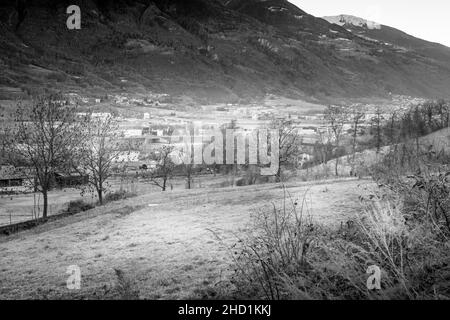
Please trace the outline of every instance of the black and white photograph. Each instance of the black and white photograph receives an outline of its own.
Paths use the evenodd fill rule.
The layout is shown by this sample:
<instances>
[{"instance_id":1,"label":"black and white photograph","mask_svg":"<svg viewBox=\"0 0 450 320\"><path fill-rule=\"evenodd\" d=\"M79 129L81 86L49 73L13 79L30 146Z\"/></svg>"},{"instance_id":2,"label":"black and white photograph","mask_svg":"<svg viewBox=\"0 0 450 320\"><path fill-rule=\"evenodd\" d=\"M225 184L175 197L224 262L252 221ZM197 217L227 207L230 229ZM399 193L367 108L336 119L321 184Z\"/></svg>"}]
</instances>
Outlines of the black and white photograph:
<instances>
[{"instance_id":1,"label":"black and white photograph","mask_svg":"<svg viewBox=\"0 0 450 320\"><path fill-rule=\"evenodd\" d=\"M219 317L270 318L278 313L277 302L306 301L450 300L450 2L443 0L416 1L392 0L0 0L0 301L17 300L126 300L174 302L166 312L189 319L214 319Z\"/></svg>"}]
</instances>

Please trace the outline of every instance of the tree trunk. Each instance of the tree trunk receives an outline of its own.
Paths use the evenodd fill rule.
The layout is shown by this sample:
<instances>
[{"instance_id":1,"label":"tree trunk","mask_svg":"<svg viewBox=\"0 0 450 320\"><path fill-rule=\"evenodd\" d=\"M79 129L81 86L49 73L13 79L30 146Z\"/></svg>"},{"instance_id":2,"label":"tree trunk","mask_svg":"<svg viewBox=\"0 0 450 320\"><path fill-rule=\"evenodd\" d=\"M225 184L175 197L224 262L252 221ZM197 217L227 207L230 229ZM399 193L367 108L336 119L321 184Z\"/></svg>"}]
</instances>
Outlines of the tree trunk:
<instances>
[{"instance_id":1,"label":"tree trunk","mask_svg":"<svg viewBox=\"0 0 450 320\"><path fill-rule=\"evenodd\" d=\"M103 205L103 192L101 188L99 189L97 189L98 197L100 206L101 205Z\"/></svg>"},{"instance_id":2,"label":"tree trunk","mask_svg":"<svg viewBox=\"0 0 450 320\"><path fill-rule=\"evenodd\" d=\"M419 148L420 150L419 145L419 137L417 134L416 139L416 150L417 156L419 153Z\"/></svg>"},{"instance_id":3,"label":"tree trunk","mask_svg":"<svg viewBox=\"0 0 450 320\"><path fill-rule=\"evenodd\" d=\"M338 176L339 176L338 172L338 168L339 158L336 158L335 165L335 175Z\"/></svg>"},{"instance_id":4,"label":"tree trunk","mask_svg":"<svg viewBox=\"0 0 450 320\"><path fill-rule=\"evenodd\" d=\"M166 188L167 178L164 178L163 180L163 184L162 191L166 191Z\"/></svg>"},{"instance_id":5,"label":"tree trunk","mask_svg":"<svg viewBox=\"0 0 450 320\"><path fill-rule=\"evenodd\" d=\"M43 196L43 217L44 219L47 218L48 214L48 195L47 191L44 191L42 192Z\"/></svg>"},{"instance_id":6,"label":"tree trunk","mask_svg":"<svg viewBox=\"0 0 450 320\"><path fill-rule=\"evenodd\" d=\"M358 125L356 122L355 129L355 130L353 138L353 145L352 147L353 151L352 160L351 169L353 173L355 170L355 165L356 153L357 131Z\"/></svg>"},{"instance_id":7,"label":"tree trunk","mask_svg":"<svg viewBox=\"0 0 450 320\"><path fill-rule=\"evenodd\" d=\"M276 182L281 182L281 168L279 165L278 170L276 176Z\"/></svg>"}]
</instances>

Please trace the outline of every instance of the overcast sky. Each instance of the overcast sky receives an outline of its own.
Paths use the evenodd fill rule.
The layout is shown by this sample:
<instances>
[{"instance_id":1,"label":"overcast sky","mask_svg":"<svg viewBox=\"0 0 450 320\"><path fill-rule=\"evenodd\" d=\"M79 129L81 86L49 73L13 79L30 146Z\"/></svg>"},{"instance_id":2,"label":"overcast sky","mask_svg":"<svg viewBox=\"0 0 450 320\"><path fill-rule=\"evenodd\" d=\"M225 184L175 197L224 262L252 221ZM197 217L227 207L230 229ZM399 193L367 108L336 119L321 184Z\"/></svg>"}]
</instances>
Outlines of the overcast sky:
<instances>
[{"instance_id":1,"label":"overcast sky","mask_svg":"<svg viewBox=\"0 0 450 320\"><path fill-rule=\"evenodd\" d=\"M399 29L414 36L430 41L441 43L450 47L450 0L289 0L289 1L308 13L319 17L332 15L347 14L356 16L370 20Z\"/></svg>"}]
</instances>

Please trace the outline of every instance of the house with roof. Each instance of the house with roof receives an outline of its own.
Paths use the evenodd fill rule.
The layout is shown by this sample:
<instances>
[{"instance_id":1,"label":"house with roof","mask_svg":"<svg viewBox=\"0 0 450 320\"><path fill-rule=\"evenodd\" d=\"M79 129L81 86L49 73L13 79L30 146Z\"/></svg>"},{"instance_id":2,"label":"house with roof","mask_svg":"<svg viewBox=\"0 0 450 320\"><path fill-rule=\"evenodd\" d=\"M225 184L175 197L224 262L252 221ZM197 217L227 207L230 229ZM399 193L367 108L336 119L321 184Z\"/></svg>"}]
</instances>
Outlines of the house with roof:
<instances>
[{"instance_id":1,"label":"house with roof","mask_svg":"<svg viewBox=\"0 0 450 320\"><path fill-rule=\"evenodd\" d=\"M34 178L31 174L30 170L26 170L25 168L16 168L13 166L6 165L8 166L0 166L0 193L19 193L30 192L34 191Z\"/></svg>"},{"instance_id":2,"label":"house with roof","mask_svg":"<svg viewBox=\"0 0 450 320\"><path fill-rule=\"evenodd\" d=\"M87 175L83 175L76 172L67 173L63 172L58 172L54 174L54 179L55 185L56 187L61 189L68 188L73 188L84 185L87 185L89 181L89 177Z\"/></svg>"}]
</instances>

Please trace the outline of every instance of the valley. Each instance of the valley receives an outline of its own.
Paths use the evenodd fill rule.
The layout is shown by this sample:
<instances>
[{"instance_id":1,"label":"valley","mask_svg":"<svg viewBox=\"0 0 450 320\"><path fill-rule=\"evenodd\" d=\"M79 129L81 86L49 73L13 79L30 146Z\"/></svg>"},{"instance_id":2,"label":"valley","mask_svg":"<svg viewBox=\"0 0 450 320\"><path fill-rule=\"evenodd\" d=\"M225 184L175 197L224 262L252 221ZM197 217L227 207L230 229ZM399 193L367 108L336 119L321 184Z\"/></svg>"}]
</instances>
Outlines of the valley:
<instances>
[{"instance_id":1,"label":"valley","mask_svg":"<svg viewBox=\"0 0 450 320\"><path fill-rule=\"evenodd\" d=\"M450 48L408 34L391 26L348 14L315 16L286 0L53 0L1 0L0 5L0 300L348 300L446 300L450 299ZM432 13L423 13L422 29L431 26ZM78 27L70 28L68 19L74 13ZM407 9L394 14L406 15Z\"/></svg>"}]
</instances>

